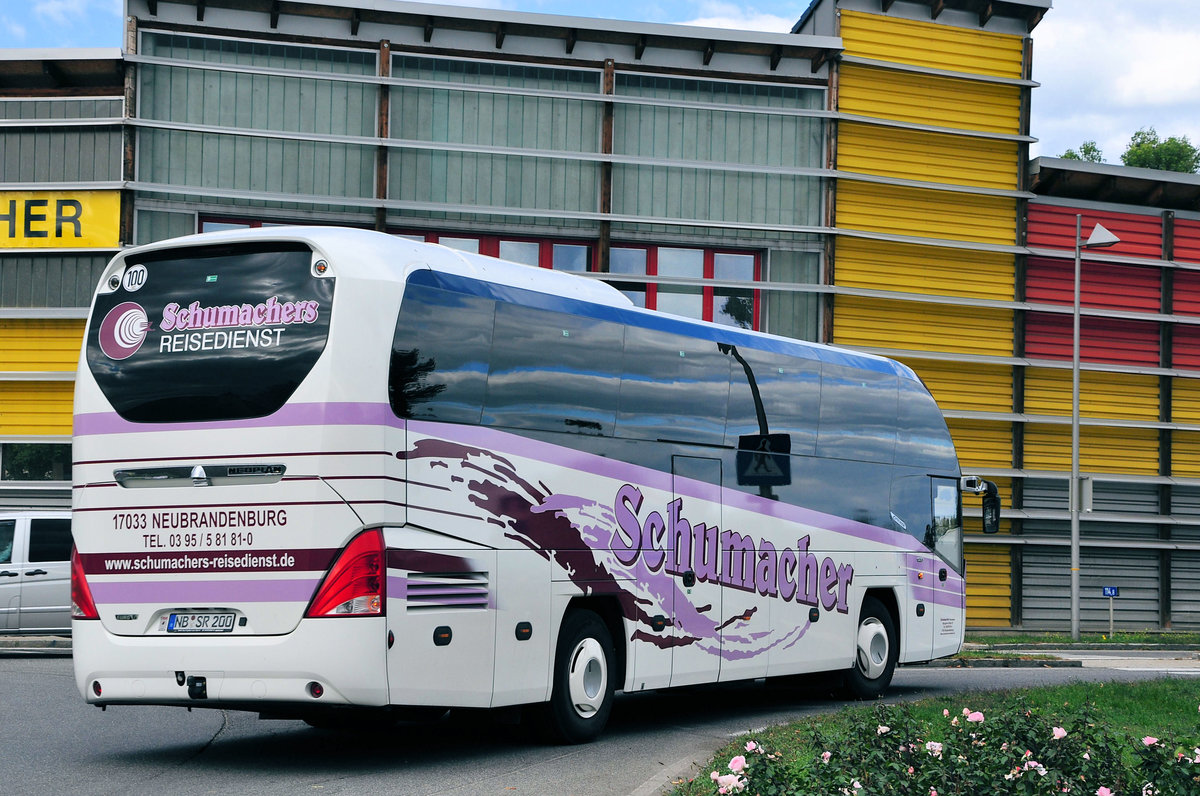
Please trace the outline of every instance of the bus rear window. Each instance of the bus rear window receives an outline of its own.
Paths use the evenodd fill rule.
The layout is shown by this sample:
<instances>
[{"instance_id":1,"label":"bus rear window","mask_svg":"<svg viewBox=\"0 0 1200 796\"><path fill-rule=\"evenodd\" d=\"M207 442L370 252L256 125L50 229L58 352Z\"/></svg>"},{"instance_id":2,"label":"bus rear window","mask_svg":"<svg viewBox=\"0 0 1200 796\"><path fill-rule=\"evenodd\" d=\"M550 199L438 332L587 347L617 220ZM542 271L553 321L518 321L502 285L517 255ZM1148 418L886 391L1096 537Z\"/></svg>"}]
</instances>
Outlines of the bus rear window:
<instances>
[{"instance_id":1,"label":"bus rear window","mask_svg":"<svg viewBox=\"0 0 1200 796\"><path fill-rule=\"evenodd\" d=\"M328 333L335 279L312 275L312 251L305 245L281 243L194 248L149 253L128 260L118 288L97 297L86 341L86 360L101 390L120 416L134 422L178 422L241 419L270 415L284 405L321 356Z\"/></svg>"}]
</instances>

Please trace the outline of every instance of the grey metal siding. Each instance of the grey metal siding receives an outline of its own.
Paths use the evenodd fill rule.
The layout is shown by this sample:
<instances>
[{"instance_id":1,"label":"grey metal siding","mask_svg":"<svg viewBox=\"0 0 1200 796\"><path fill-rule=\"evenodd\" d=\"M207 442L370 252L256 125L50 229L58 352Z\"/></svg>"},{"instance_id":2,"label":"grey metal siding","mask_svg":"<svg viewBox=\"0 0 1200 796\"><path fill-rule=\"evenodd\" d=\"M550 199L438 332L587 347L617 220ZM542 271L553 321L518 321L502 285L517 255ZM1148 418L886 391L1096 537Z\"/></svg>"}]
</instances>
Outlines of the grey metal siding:
<instances>
[{"instance_id":1,"label":"grey metal siding","mask_svg":"<svg viewBox=\"0 0 1200 796\"><path fill-rule=\"evenodd\" d=\"M1159 555L1157 550L1121 549L1099 549L1084 547L1081 553L1080 572L1080 628L1086 631L1107 632L1109 603L1102 595L1102 586L1117 586L1121 594L1113 603L1116 628L1129 630L1159 627ZM1052 547L1031 545L1023 548L1022 623L1026 629L1063 631L1070 628L1070 552L1067 546Z\"/></svg>"},{"instance_id":2,"label":"grey metal siding","mask_svg":"<svg viewBox=\"0 0 1200 796\"><path fill-rule=\"evenodd\" d=\"M246 71L228 72L189 66L144 65L140 68L139 117L146 120L237 128L236 133L141 128L138 137L138 181L212 189L367 198L374 197L375 146L366 144L272 138L272 131L318 135L374 137L377 87L372 84L254 73L265 68L359 75L375 74L375 55L371 52L309 48L147 33L143 40L144 54L236 66Z\"/></svg>"},{"instance_id":3,"label":"grey metal siding","mask_svg":"<svg viewBox=\"0 0 1200 796\"><path fill-rule=\"evenodd\" d=\"M0 307L9 308L82 308L90 306L91 298L102 271L109 259L109 254L85 255L25 253L0 255Z\"/></svg>"},{"instance_id":4,"label":"grey metal siding","mask_svg":"<svg viewBox=\"0 0 1200 796\"><path fill-rule=\"evenodd\" d=\"M1174 629L1200 630L1200 551L1174 551L1171 555L1171 624Z\"/></svg>"},{"instance_id":5,"label":"grey metal siding","mask_svg":"<svg viewBox=\"0 0 1200 796\"><path fill-rule=\"evenodd\" d=\"M66 127L38 125L38 120L117 118L122 117L122 99L101 99L72 100L0 100L0 119L29 121L28 126L0 127L0 183L63 182L105 182L121 180L122 133L119 125Z\"/></svg>"}]
</instances>

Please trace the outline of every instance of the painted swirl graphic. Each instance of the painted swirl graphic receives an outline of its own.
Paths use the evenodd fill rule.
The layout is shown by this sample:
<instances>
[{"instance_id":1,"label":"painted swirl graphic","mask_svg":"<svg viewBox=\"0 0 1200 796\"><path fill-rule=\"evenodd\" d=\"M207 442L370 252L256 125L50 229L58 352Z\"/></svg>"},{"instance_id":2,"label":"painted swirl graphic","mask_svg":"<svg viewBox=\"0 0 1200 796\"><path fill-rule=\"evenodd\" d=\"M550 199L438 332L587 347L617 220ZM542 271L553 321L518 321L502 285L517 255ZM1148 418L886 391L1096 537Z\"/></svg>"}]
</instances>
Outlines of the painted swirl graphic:
<instances>
[{"instance_id":1,"label":"painted swirl graphic","mask_svg":"<svg viewBox=\"0 0 1200 796\"><path fill-rule=\"evenodd\" d=\"M113 360L124 360L138 351L144 341L150 325L146 311L139 304L132 302L124 302L110 310L101 323L99 331L99 343L104 354Z\"/></svg>"}]
</instances>

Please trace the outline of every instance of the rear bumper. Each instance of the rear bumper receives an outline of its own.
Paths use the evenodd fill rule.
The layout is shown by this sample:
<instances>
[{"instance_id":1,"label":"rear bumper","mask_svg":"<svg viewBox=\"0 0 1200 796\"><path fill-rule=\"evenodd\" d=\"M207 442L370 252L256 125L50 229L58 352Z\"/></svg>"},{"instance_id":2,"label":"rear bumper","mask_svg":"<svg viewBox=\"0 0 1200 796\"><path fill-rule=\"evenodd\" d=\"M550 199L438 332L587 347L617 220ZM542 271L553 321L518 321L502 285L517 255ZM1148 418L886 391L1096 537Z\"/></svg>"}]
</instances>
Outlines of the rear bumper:
<instances>
[{"instance_id":1,"label":"rear bumper","mask_svg":"<svg viewBox=\"0 0 1200 796\"><path fill-rule=\"evenodd\" d=\"M176 705L270 711L285 705L301 708L340 705L381 706L388 704L386 617L303 619L293 632L281 636L165 637L118 636L106 631L99 621L73 621L73 656L76 685L87 702L98 705L120 704ZM203 678L205 699L189 695L188 678ZM308 684L319 683L324 693L314 698ZM101 695L95 694L95 682L100 682Z\"/></svg>"}]
</instances>

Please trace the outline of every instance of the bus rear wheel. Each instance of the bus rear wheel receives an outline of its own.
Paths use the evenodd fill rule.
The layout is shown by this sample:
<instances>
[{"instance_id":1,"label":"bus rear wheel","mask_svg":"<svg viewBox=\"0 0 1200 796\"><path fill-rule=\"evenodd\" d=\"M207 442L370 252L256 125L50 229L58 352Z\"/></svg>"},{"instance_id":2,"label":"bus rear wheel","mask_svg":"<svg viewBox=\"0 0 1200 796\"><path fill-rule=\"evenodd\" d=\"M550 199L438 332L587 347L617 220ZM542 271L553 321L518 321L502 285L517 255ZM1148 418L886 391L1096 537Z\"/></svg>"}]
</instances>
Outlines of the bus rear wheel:
<instances>
[{"instance_id":1,"label":"bus rear wheel","mask_svg":"<svg viewBox=\"0 0 1200 796\"><path fill-rule=\"evenodd\" d=\"M894 621L889 611L877 598L869 596L863 600L855 641L855 664L845 673L845 687L850 697L863 700L872 700L880 698L891 682L898 657L897 634Z\"/></svg>"},{"instance_id":2,"label":"bus rear wheel","mask_svg":"<svg viewBox=\"0 0 1200 796\"><path fill-rule=\"evenodd\" d=\"M605 727L612 708L614 689L612 677L615 656L612 638L604 622L592 611L580 610L567 614L560 631L555 658L551 701L541 707L540 728L542 735L551 742L575 744L589 742L598 737Z\"/></svg>"}]
</instances>

